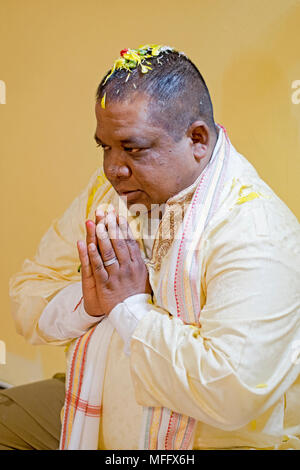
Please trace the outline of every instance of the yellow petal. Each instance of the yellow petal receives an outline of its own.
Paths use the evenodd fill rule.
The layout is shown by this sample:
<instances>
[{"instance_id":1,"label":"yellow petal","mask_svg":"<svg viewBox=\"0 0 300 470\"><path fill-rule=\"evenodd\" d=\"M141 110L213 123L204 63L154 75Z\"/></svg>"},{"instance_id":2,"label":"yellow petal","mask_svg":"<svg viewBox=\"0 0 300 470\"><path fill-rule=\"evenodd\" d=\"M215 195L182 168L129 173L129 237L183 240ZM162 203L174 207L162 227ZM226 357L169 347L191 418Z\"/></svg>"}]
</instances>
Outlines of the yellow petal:
<instances>
[{"instance_id":1,"label":"yellow petal","mask_svg":"<svg viewBox=\"0 0 300 470\"><path fill-rule=\"evenodd\" d=\"M130 60L139 63L141 62L141 57L135 51L131 50L130 50L126 53L125 53L123 57L128 60Z\"/></svg>"},{"instance_id":2,"label":"yellow petal","mask_svg":"<svg viewBox=\"0 0 300 470\"><path fill-rule=\"evenodd\" d=\"M162 47L155 44L145 44L147 45L139 46L138 50L139 49L152 49L156 47Z\"/></svg>"},{"instance_id":3,"label":"yellow petal","mask_svg":"<svg viewBox=\"0 0 300 470\"><path fill-rule=\"evenodd\" d=\"M94 187L92 189L90 194L88 198L86 210L86 218L88 218L89 212L91 208L95 194L101 185L102 186L106 181L106 180L103 173L101 173L101 174L97 176L98 184Z\"/></svg>"},{"instance_id":4,"label":"yellow petal","mask_svg":"<svg viewBox=\"0 0 300 470\"><path fill-rule=\"evenodd\" d=\"M116 60L114 64L114 70L118 68L122 68L122 67L125 63L125 62L124 58L120 58Z\"/></svg>"},{"instance_id":5,"label":"yellow petal","mask_svg":"<svg viewBox=\"0 0 300 470\"><path fill-rule=\"evenodd\" d=\"M146 73L149 71L147 70L152 70L152 68L148 66L146 66L141 64L141 69L142 73Z\"/></svg>"},{"instance_id":6,"label":"yellow petal","mask_svg":"<svg viewBox=\"0 0 300 470\"><path fill-rule=\"evenodd\" d=\"M233 177L231 188L231 190L235 187L236 183L236 179L234 178Z\"/></svg>"},{"instance_id":7,"label":"yellow petal","mask_svg":"<svg viewBox=\"0 0 300 470\"><path fill-rule=\"evenodd\" d=\"M104 110L105 108L105 102L106 98L106 94L105 92L101 100L101 106Z\"/></svg>"},{"instance_id":8,"label":"yellow petal","mask_svg":"<svg viewBox=\"0 0 300 470\"><path fill-rule=\"evenodd\" d=\"M159 55L161 47L162 47L161 45L157 45L153 47L152 51L152 55L155 56Z\"/></svg>"},{"instance_id":9,"label":"yellow petal","mask_svg":"<svg viewBox=\"0 0 300 470\"><path fill-rule=\"evenodd\" d=\"M251 187L251 185L242 185L239 191L239 196L241 196L243 191L246 189Z\"/></svg>"},{"instance_id":10,"label":"yellow petal","mask_svg":"<svg viewBox=\"0 0 300 470\"><path fill-rule=\"evenodd\" d=\"M248 196L241 197L237 200L236 204L240 204L239 205L252 200L260 197L258 193L254 192L252 192L247 195Z\"/></svg>"}]
</instances>

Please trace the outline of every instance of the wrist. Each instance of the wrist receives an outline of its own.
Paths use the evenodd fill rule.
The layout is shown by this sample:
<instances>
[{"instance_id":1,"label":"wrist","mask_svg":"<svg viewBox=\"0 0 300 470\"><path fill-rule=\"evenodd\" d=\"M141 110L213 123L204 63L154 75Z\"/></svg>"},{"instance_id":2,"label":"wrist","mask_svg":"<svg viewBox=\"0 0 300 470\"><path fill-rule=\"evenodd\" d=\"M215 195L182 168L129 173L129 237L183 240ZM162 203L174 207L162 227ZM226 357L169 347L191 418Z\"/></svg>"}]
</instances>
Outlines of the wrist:
<instances>
[{"instance_id":1,"label":"wrist","mask_svg":"<svg viewBox=\"0 0 300 470\"><path fill-rule=\"evenodd\" d=\"M85 301L83 301L82 304L82 309L88 316L93 317L98 317L103 316L103 312L101 312L98 310L92 309L88 307Z\"/></svg>"},{"instance_id":2,"label":"wrist","mask_svg":"<svg viewBox=\"0 0 300 470\"><path fill-rule=\"evenodd\" d=\"M134 303L139 299L141 302L146 303L152 303L152 291L150 292L141 291L143 292L138 292L134 291L136 292L128 292L123 296L118 298L118 300L112 304L110 309L108 313L106 314L109 316L113 310L117 307L122 304L128 305L132 305L132 303Z\"/></svg>"},{"instance_id":3,"label":"wrist","mask_svg":"<svg viewBox=\"0 0 300 470\"><path fill-rule=\"evenodd\" d=\"M76 317L76 323L77 321L79 326L80 325L82 329L86 330L88 329L95 324L100 321L100 316L95 316L89 315L87 311L85 309L84 305L83 296L72 312L74 320L75 322L75 315Z\"/></svg>"}]
</instances>

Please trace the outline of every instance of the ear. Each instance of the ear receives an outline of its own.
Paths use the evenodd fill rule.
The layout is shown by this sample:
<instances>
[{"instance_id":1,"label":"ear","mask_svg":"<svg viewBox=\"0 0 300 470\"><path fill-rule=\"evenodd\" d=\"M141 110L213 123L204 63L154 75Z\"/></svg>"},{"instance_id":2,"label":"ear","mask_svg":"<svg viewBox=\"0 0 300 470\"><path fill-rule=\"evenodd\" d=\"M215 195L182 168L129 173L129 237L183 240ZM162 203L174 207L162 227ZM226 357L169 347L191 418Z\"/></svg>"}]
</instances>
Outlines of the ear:
<instances>
[{"instance_id":1,"label":"ear","mask_svg":"<svg viewBox=\"0 0 300 470\"><path fill-rule=\"evenodd\" d=\"M203 121L195 121L189 128L187 132L187 136L191 139L193 148L193 152L195 160L200 160L207 156L210 147L211 141L211 135L208 125Z\"/></svg>"}]
</instances>

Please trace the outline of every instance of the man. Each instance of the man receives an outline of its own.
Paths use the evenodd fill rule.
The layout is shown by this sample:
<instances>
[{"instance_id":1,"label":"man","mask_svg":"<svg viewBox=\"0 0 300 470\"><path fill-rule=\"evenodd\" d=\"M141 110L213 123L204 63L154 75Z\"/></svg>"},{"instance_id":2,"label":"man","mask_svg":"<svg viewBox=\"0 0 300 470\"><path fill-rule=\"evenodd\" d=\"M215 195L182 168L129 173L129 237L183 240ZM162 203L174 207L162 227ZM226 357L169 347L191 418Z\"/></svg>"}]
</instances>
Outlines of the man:
<instances>
[{"instance_id":1,"label":"man","mask_svg":"<svg viewBox=\"0 0 300 470\"><path fill-rule=\"evenodd\" d=\"M60 219L55 221L43 238L34 261L26 260L22 271L13 277L10 284L14 318L19 332L34 344L69 344L65 403L60 438L60 449L116 449L299 448L300 416L298 403L300 395L299 362L296 355L299 342L299 224L291 212L259 177L254 169L232 146L224 129L215 124L209 92L199 71L184 54L164 46L147 45L135 50L125 49L97 89L95 141L104 149L103 174L97 170L84 190ZM79 254L81 277L77 272Z\"/></svg>"}]
</instances>

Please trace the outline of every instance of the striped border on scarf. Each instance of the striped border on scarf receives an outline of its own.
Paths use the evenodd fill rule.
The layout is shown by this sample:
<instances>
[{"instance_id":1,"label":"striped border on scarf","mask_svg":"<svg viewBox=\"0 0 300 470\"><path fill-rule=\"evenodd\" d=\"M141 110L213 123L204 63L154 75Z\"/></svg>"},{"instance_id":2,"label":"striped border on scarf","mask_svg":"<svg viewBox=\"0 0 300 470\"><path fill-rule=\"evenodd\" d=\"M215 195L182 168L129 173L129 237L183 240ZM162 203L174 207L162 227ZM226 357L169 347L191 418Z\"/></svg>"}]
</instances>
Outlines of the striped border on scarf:
<instances>
[{"instance_id":1,"label":"striped border on scarf","mask_svg":"<svg viewBox=\"0 0 300 470\"><path fill-rule=\"evenodd\" d=\"M186 220L180 244L176 265L174 280L174 293L177 310L177 316L187 323L191 323L191 318L184 317L184 313L188 314L186 306L188 303L186 298L184 278L185 273L184 264L184 245L186 242L186 233L191 229L190 224L198 218L194 218L197 205L203 203L203 211L206 203L208 203L206 216L202 228L202 232L214 213L217 206L223 185L225 174L225 166L227 162L230 150L230 143L225 129L221 126L226 140L224 155L221 162L219 162L220 156L213 161L211 166L208 165L205 169L198 185L191 203L191 207ZM194 323L198 323L200 315L200 304L198 303L196 312L194 307ZM192 292L190 296L192 300L198 297L194 291L193 286L189 281L189 287ZM210 195L208 194L213 182L214 184L214 192ZM210 201L206 201L210 196ZM196 227L192 227L194 232ZM191 264L191 271L193 267Z\"/></svg>"},{"instance_id":2,"label":"striped border on scarf","mask_svg":"<svg viewBox=\"0 0 300 470\"><path fill-rule=\"evenodd\" d=\"M72 431L73 424L77 410L83 411L88 415L96 416L100 415L101 408L88 406L87 402L79 398L80 396L87 350L91 337L96 327L96 325L84 335L79 338L76 342L75 350L73 354L69 377L68 388L66 392L63 426L61 442L60 447L62 451L68 447Z\"/></svg>"},{"instance_id":3,"label":"striped border on scarf","mask_svg":"<svg viewBox=\"0 0 300 470\"><path fill-rule=\"evenodd\" d=\"M145 408L147 414L146 419L146 431L143 443L143 449L150 450L183 450L191 447L193 434L196 422L193 418L179 414L166 408L158 407Z\"/></svg>"},{"instance_id":4,"label":"striped border on scarf","mask_svg":"<svg viewBox=\"0 0 300 470\"><path fill-rule=\"evenodd\" d=\"M194 208L199 195L200 189L202 186L204 175L203 175L197 188L191 204L192 204L190 212L189 212L185 227L182 236L180 243L176 265L175 275L174 280L174 292L177 310L178 319L180 317L183 321L188 322L188 318L182 318L181 312L184 311L183 305L184 305L183 299L179 298L178 286L179 282L178 277L179 279L179 271L183 269L183 249L185 238L185 234L190 224L191 218L194 212Z\"/></svg>"}]
</instances>

